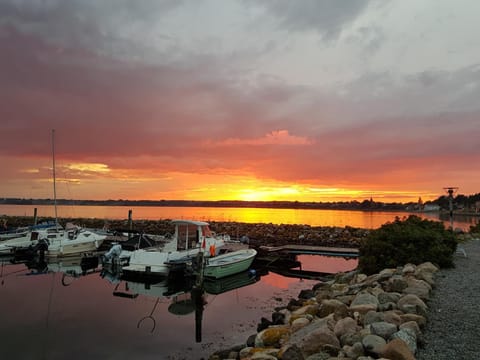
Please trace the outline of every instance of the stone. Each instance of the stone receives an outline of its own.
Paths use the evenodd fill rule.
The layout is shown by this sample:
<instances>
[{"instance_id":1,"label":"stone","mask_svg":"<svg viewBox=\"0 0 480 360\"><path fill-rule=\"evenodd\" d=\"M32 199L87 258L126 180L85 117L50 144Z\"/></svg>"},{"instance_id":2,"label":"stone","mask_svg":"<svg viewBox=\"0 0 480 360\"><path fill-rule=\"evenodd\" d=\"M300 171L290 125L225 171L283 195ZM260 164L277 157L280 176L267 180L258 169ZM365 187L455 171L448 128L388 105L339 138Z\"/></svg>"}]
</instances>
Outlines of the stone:
<instances>
[{"instance_id":1,"label":"stone","mask_svg":"<svg viewBox=\"0 0 480 360\"><path fill-rule=\"evenodd\" d=\"M402 272L402 274L406 275L407 274L413 274L415 272L416 268L417 267L413 264L407 264L403 267Z\"/></svg>"},{"instance_id":2,"label":"stone","mask_svg":"<svg viewBox=\"0 0 480 360\"><path fill-rule=\"evenodd\" d=\"M280 358L283 360L304 360L304 357L302 353L300 348L296 345L294 344L290 346L289 346L284 350L282 350L279 354Z\"/></svg>"},{"instance_id":3,"label":"stone","mask_svg":"<svg viewBox=\"0 0 480 360\"><path fill-rule=\"evenodd\" d=\"M351 304L351 306L362 305L366 305L364 304L378 306L379 304L377 297L367 292L362 292L364 293L359 293L354 299Z\"/></svg>"},{"instance_id":4,"label":"stone","mask_svg":"<svg viewBox=\"0 0 480 360\"><path fill-rule=\"evenodd\" d=\"M383 313L384 315L383 321L385 321L396 325L397 326L401 326L399 325L403 322L401 316L395 311L387 311Z\"/></svg>"},{"instance_id":5,"label":"stone","mask_svg":"<svg viewBox=\"0 0 480 360\"><path fill-rule=\"evenodd\" d=\"M296 319L291 323L290 330L293 333L306 326L310 323L310 320L308 318L302 317L303 318L298 318Z\"/></svg>"},{"instance_id":6,"label":"stone","mask_svg":"<svg viewBox=\"0 0 480 360\"><path fill-rule=\"evenodd\" d=\"M408 279L407 277L407 282L408 286L403 291L404 294L413 294L424 300L428 300L432 289L430 284L423 280L419 280L413 277L409 277Z\"/></svg>"},{"instance_id":7,"label":"stone","mask_svg":"<svg viewBox=\"0 0 480 360\"><path fill-rule=\"evenodd\" d=\"M327 353L323 352L320 352L318 353L313 354L309 356L304 360L327 360L331 359L331 355Z\"/></svg>"},{"instance_id":8,"label":"stone","mask_svg":"<svg viewBox=\"0 0 480 360\"><path fill-rule=\"evenodd\" d=\"M342 346L348 345L350 346L354 346L352 345L358 342L361 342L364 336L360 330L359 332L351 333L350 332L342 335L340 338L340 342Z\"/></svg>"},{"instance_id":9,"label":"stone","mask_svg":"<svg viewBox=\"0 0 480 360\"><path fill-rule=\"evenodd\" d=\"M377 355L381 354L382 351L386 344L386 340L381 337L377 335L366 335L362 340L362 344L367 353Z\"/></svg>"},{"instance_id":10,"label":"stone","mask_svg":"<svg viewBox=\"0 0 480 360\"><path fill-rule=\"evenodd\" d=\"M384 348L382 355L384 357L393 360L415 360L414 354L410 350L406 343L399 339L394 339L387 344Z\"/></svg>"},{"instance_id":11,"label":"stone","mask_svg":"<svg viewBox=\"0 0 480 360\"><path fill-rule=\"evenodd\" d=\"M273 325L280 325L285 324L286 315L284 313L277 311L273 313L272 314L272 321Z\"/></svg>"},{"instance_id":12,"label":"stone","mask_svg":"<svg viewBox=\"0 0 480 360\"><path fill-rule=\"evenodd\" d=\"M356 311L362 314L366 314L369 311L376 311L379 305L378 299L373 295L367 292L363 292L356 295L350 306L350 311L354 312Z\"/></svg>"},{"instance_id":13,"label":"stone","mask_svg":"<svg viewBox=\"0 0 480 360\"><path fill-rule=\"evenodd\" d=\"M269 348L268 350L255 352L250 358L252 360L277 360L277 357L271 353L270 352Z\"/></svg>"},{"instance_id":14,"label":"stone","mask_svg":"<svg viewBox=\"0 0 480 360\"><path fill-rule=\"evenodd\" d=\"M413 354L415 354L417 350L417 338L415 333L413 329L407 328L403 328L397 332L392 335L391 339L399 339L405 342L412 353Z\"/></svg>"},{"instance_id":15,"label":"stone","mask_svg":"<svg viewBox=\"0 0 480 360\"><path fill-rule=\"evenodd\" d=\"M291 335L286 345L296 344L301 350L304 355L308 356L318 352L322 351L325 345L331 345L336 348L340 348L340 342L333 332L325 322L314 321Z\"/></svg>"},{"instance_id":16,"label":"stone","mask_svg":"<svg viewBox=\"0 0 480 360\"><path fill-rule=\"evenodd\" d=\"M426 316L427 312L427 305L416 295L412 294L408 294L399 299L397 304L399 309L405 313L415 314L419 315Z\"/></svg>"},{"instance_id":17,"label":"stone","mask_svg":"<svg viewBox=\"0 0 480 360\"><path fill-rule=\"evenodd\" d=\"M394 292L384 292L380 294L377 297L380 304L391 303L389 302L397 303L399 299L400 299L402 295L400 293Z\"/></svg>"},{"instance_id":18,"label":"stone","mask_svg":"<svg viewBox=\"0 0 480 360\"><path fill-rule=\"evenodd\" d=\"M417 339L422 336L422 333L419 326L417 322L413 321L409 321L404 323L399 326L399 330L407 328L413 331L416 335Z\"/></svg>"},{"instance_id":19,"label":"stone","mask_svg":"<svg viewBox=\"0 0 480 360\"><path fill-rule=\"evenodd\" d=\"M373 323L370 325L370 329L372 334L380 336L386 340L388 340L398 329L396 325L384 321L382 322L377 322Z\"/></svg>"},{"instance_id":20,"label":"stone","mask_svg":"<svg viewBox=\"0 0 480 360\"><path fill-rule=\"evenodd\" d=\"M312 290L303 290L299 293L298 298L301 299L307 299L314 298L315 296L315 292Z\"/></svg>"},{"instance_id":21,"label":"stone","mask_svg":"<svg viewBox=\"0 0 480 360\"><path fill-rule=\"evenodd\" d=\"M303 306L291 312L291 314L292 318L296 318L296 317L305 315L306 314L314 315L317 314L320 306L317 304L309 304L304 306Z\"/></svg>"},{"instance_id":22,"label":"stone","mask_svg":"<svg viewBox=\"0 0 480 360\"><path fill-rule=\"evenodd\" d=\"M389 279L385 285L385 290L388 292L393 292L402 293L404 289L408 287L408 284L406 280L403 276L399 275L394 275Z\"/></svg>"},{"instance_id":23,"label":"stone","mask_svg":"<svg viewBox=\"0 0 480 360\"><path fill-rule=\"evenodd\" d=\"M331 291L327 289L321 289L316 291L315 292L315 297L317 302L320 303L321 303L322 300L327 299L331 299L332 297L332 291Z\"/></svg>"},{"instance_id":24,"label":"stone","mask_svg":"<svg viewBox=\"0 0 480 360\"><path fill-rule=\"evenodd\" d=\"M439 269L434 265L430 262L426 262L419 265L418 265L414 274L417 279L423 280L433 286L434 284L434 275Z\"/></svg>"},{"instance_id":25,"label":"stone","mask_svg":"<svg viewBox=\"0 0 480 360\"><path fill-rule=\"evenodd\" d=\"M365 314L363 322L364 325L368 325L373 323L376 322L384 321L384 318L385 316L383 312L371 311L370 311Z\"/></svg>"},{"instance_id":26,"label":"stone","mask_svg":"<svg viewBox=\"0 0 480 360\"><path fill-rule=\"evenodd\" d=\"M415 321L419 326L422 330L426 325L426 319L424 316L415 314L402 314L404 315L400 315L400 318L403 324L404 323L411 321Z\"/></svg>"},{"instance_id":27,"label":"stone","mask_svg":"<svg viewBox=\"0 0 480 360\"><path fill-rule=\"evenodd\" d=\"M319 307L317 315L321 318L322 318L329 315L329 314L333 313L336 319L340 319L346 317L348 314L348 310L347 306L343 303L337 300L333 299L325 299L327 300L322 300L320 307Z\"/></svg>"},{"instance_id":28,"label":"stone","mask_svg":"<svg viewBox=\"0 0 480 360\"><path fill-rule=\"evenodd\" d=\"M336 283L331 285L330 289L332 293L332 297L335 297L341 295L345 295L348 293L349 287L347 284L336 284Z\"/></svg>"},{"instance_id":29,"label":"stone","mask_svg":"<svg viewBox=\"0 0 480 360\"><path fill-rule=\"evenodd\" d=\"M352 334L357 332L359 329L359 327L354 319L349 317L345 317L345 318L339 320L335 325L333 330L335 335L339 338L348 333Z\"/></svg>"},{"instance_id":30,"label":"stone","mask_svg":"<svg viewBox=\"0 0 480 360\"><path fill-rule=\"evenodd\" d=\"M272 326L263 330L257 334L255 341L255 347L279 347L282 340L288 337L289 331L289 327L285 326Z\"/></svg>"},{"instance_id":31,"label":"stone","mask_svg":"<svg viewBox=\"0 0 480 360\"><path fill-rule=\"evenodd\" d=\"M361 342L357 342L350 346L344 346L343 349L344 352L347 357L352 359L356 359L360 356L364 356L364 350L363 346Z\"/></svg>"}]
</instances>

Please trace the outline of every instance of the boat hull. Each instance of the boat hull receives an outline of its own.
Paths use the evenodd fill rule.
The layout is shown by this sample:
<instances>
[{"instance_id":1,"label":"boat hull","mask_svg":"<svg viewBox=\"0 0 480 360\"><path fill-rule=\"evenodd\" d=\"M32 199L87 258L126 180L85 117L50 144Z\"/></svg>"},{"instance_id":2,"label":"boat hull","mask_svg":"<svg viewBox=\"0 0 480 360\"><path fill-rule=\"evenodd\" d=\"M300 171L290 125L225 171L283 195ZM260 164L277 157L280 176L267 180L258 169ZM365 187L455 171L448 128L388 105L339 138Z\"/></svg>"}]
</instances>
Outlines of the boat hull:
<instances>
[{"instance_id":1,"label":"boat hull","mask_svg":"<svg viewBox=\"0 0 480 360\"><path fill-rule=\"evenodd\" d=\"M208 259L204 269L204 277L217 279L227 277L248 270L252 263L257 253L255 249L244 249L221 255Z\"/></svg>"}]
</instances>

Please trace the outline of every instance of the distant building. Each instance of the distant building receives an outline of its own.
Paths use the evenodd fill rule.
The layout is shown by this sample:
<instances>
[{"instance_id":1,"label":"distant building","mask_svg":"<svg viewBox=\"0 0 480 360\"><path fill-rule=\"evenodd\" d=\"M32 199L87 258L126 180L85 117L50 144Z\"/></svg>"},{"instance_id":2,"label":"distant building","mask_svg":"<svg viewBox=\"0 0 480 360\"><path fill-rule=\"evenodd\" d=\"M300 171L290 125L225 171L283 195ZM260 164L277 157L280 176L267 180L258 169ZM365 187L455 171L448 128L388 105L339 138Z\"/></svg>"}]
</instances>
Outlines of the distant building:
<instances>
[{"instance_id":1,"label":"distant building","mask_svg":"<svg viewBox=\"0 0 480 360\"><path fill-rule=\"evenodd\" d=\"M440 206L435 204L425 204L423 208L424 213L425 212L429 212L440 211Z\"/></svg>"}]
</instances>

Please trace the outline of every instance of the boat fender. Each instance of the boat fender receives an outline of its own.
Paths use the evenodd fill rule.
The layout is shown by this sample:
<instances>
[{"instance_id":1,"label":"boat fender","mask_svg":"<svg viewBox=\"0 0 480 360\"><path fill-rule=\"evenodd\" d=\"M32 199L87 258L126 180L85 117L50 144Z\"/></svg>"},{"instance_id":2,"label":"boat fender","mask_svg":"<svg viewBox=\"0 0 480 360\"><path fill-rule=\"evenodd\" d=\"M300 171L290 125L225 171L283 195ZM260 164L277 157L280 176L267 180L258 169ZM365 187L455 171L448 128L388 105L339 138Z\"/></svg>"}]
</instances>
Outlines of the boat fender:
<instances>
[{"instance_id":1,"label":"boat fender","mask_svg":"<svg viewBox=\"0 0 480 360\"><path fill-rule=\"evenodd\" d=\"M212 244L209 249L210 253L210 256L213 257L214 257L216 253L216 249L214 244Z\"/></svg>"}]
</instances>

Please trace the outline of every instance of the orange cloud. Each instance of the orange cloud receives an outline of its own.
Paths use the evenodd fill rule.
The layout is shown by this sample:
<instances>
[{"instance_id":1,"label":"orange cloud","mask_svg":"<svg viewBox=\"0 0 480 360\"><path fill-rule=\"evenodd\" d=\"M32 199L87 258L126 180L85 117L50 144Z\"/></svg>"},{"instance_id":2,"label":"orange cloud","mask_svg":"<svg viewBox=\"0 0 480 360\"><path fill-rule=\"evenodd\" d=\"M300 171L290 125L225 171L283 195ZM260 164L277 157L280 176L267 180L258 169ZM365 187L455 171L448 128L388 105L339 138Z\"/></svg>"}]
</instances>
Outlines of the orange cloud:
<instances>
[{"instance_id":1,"label":"orange cloud","mask_svg":"<svg viewBox=\"0 0 480 360\"><path fill-rule=\"evenodd\" d=\"M214 143L214 145L280 145L309 145L313 143L312 141L305 137L296 136L290 134L288 130L276 130L268 133L264 136L259 138L247 139L231 138L218 142Z\"/></svg>"}]
</instances>

